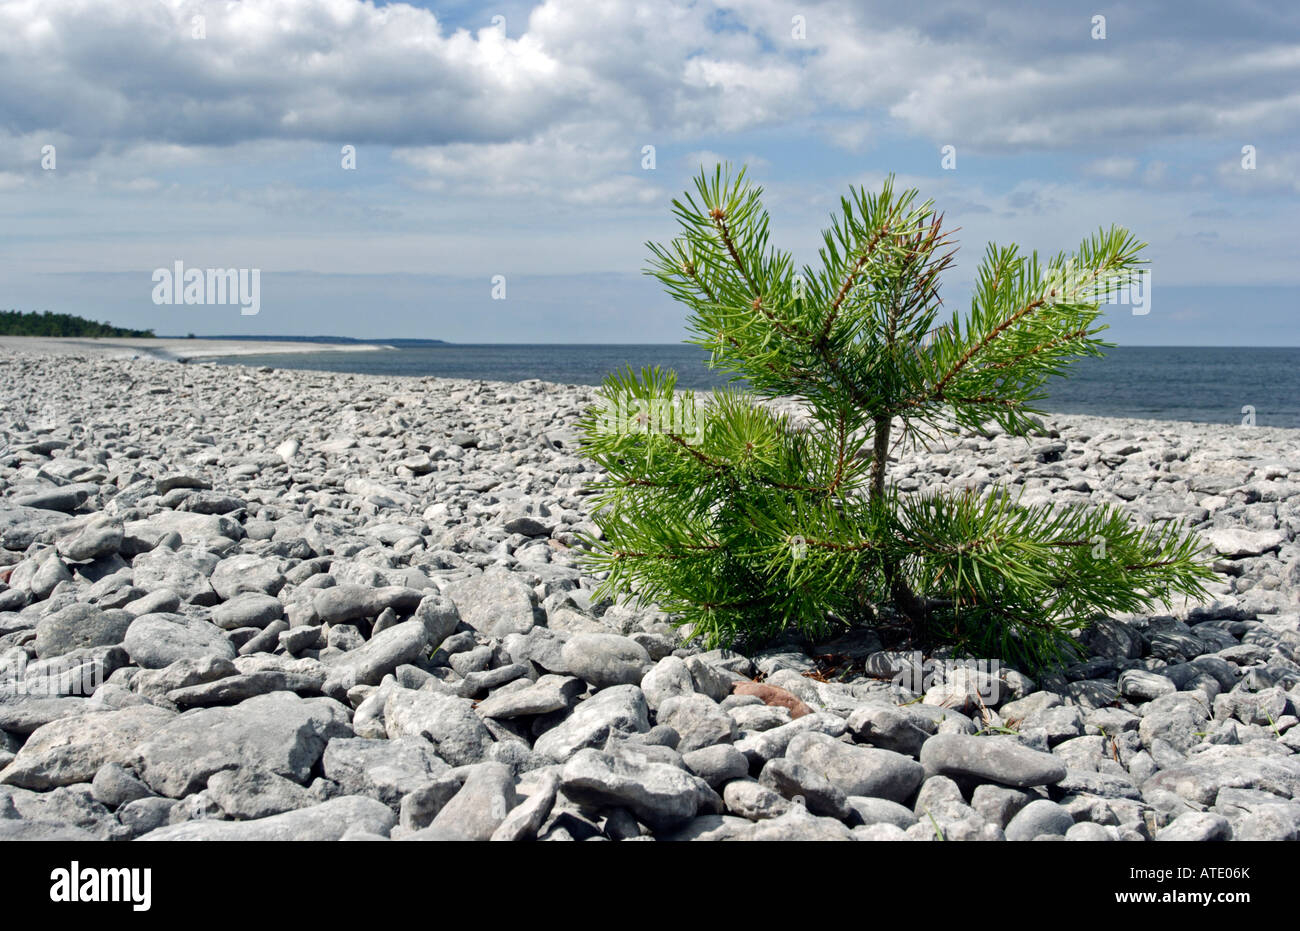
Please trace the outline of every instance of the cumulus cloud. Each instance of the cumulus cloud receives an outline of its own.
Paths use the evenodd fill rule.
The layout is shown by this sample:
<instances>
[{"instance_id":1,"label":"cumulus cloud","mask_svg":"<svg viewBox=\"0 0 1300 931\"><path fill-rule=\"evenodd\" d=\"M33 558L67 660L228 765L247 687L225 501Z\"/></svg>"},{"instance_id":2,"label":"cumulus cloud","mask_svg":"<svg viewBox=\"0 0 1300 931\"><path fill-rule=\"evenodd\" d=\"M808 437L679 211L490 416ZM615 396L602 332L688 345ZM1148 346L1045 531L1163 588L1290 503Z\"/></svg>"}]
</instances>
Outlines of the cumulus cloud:
<instances>
[{"instance_id":1,"label":"cumulus cloud","mask_svg":"<svg viewBox=\"0 0 1300 931\"><path fill-rule=\"evenodd\" d=\"M1089 139L1185 134L1229 127L1284 128L1300 115L1300 50L1293 44L1236 43L1198 55L1188 49L1218 37L1185 35L1178 44L1167 40L1179 18L1146 13L1113 17L1109 39L1091 40L1086 19L1072 20L1032 4L979 13L950 6L874 10L842 0L808 5L806 39L791 38L788 5L771 0L699 3L549 0L532 10L517 37L494 27L454 30L430 11L402 4L378 6L356 0L141 0L6 0L0 6L0 69L6 128L12 134L61 132L102 146L127 141L215 146L255 138L343 140L405 147L505 142L531 138L546 129L616 113L625 126L647 132L735 131L779 123L819 110L883 113L927 139L993 147L1063 147ZM851 149L861 146L864 132L851 120L831 132ZM204 38L194 38L194 17L202 17ZM1296 17L1280 9L1275 26Z\"/></svg>"}]
</instances>

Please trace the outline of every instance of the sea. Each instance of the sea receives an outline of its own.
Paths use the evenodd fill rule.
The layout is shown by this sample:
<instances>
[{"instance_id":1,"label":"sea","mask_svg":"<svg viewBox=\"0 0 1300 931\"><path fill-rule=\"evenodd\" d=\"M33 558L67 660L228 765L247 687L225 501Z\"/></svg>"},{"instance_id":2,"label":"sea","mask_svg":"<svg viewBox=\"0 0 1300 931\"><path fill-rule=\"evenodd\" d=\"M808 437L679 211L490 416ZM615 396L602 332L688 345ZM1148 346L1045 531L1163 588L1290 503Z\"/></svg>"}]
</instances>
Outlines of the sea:
<instances>
[{"instance_id":1,"label":"sea","mask_svg":"<svg viewBox=\"0 0 1300 931\"><path fill-rule=\"evenodd\" d=\"M1047 412L1238 425L1252 421L1255 426L1300 428L1300 347L1115 347L1101 359L1084 358L1068 366L1069 377L1049 380L1046 399L1036 406ZM708 353L690 344L535 345L422 343L383 351L336 351L317 353L240 356L208 360L227 364L381 375L426 376L503 381L538 379L566 384L598 385L612 370L656 365L676 370L681 388L710 389L727 383L727 375L708 368Z\"/></svg>"}]
</instances>

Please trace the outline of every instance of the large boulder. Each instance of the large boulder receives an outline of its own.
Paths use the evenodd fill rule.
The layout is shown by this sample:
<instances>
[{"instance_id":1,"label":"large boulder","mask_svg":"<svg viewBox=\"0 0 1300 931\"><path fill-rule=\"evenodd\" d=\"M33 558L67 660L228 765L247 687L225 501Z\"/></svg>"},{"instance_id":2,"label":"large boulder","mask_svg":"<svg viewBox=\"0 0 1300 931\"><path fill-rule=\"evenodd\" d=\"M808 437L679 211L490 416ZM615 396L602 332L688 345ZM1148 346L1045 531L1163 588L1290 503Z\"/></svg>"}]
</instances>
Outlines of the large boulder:
<instances>
[{"instance_id":1,"label":"large boulder","mask_svg":"<svg viewBox=\"0 0 1300 931\"><path fill-rule=\"evenodd\" d=\"M1019 788L1057 784L1066 777L1067 768L1064 762L1051 754L1024 746L1014 739L997 736L979 737L960 734L938 734L926 740L919 757L927 775L944 775L954 777L967 777Z\"/></svg>"},{"instance_id":2,"label":"large boulder","mask_svg":"<svg viewBox=\"0 0 1300 931\"><path fill-rule=\"evenodd\" d=\"M440 758L455 766L471 764L484 760L493 742L491 733L476 712L472 700L435 691L420 691L398 687L391 690L384 705L383 713L386 732L393 739L408 735L423 738L433 744Z\"/></svg>"},{"instance_id":3,"label":"large boulder","mask_svg":"<svg viewBox=\"0 0 1300 931\"><path fill-rule=\"evenodd\" d=\"M306 785L331 738L352 736L347 708L328 698L303 699L290 692L275 692L250 699L232 707L204 708L187 712L167 722L138 746L132 762L144 781L157 793L178 799L201 789L212 774L225 769L240 768L267 770Z\"/></svg>"},{"instance_id":4,"label":"large boulder","mask_svg":"<svg viewBox=\"0 0 1300 931\"><path fill-rule=\"evenodd\" d=\"M0 783L42 791L92 780L99 769L109 763L125 764L133 759L138 746L177 718L174 712L150 705L138 705L111 711L98 711L61 718L35 729L9 765L0 772Z\"/></svg>"},{"instance_id":5,"label":"large boulder","mask_svg":"<svg viewBox=\"0 0 1300 931\"><path fill-rule=\"evenodd\" d=\"M631 810L637 819L654 828L664 829L679 825L701 813L722 814L723 808L721 800L705 781L681 768L670 764L637 759L629 752L608 753L587 748L577 752L565 765L561 775L561 783L564 794L578 803L596 807L623 806Z\"/></svg>"},{"instance_id":6,"label":"large boulder","mask_svg":"<svg viewBox=\"0 0 1300 931\"><path fill-rule=\"evenodd\" d=\"M451 583L444 591L459 610L460 618L486 636L503 638L512 633L526 633L543 619L534 591L515 574L502 569L489 569L478 575Z\"/></svg>"},{"instance_id":7,"label":"large boulder","mask_svg":"<svg viewBox=\"0 0 1300 931\"><path fill-rule=\"evenodd\" d=\"M251 821L195 820L156 829L143 835L141 841L335 841L350 833L386 837L396 823L396 816L389 807L374 799L357 796L342 796L318 805Z\"/></svg>"},{"instance_id":8,"label":"large boulder","mask_svg":"<svg viewBox=\"0 0 1300 931\"><path fill-rule=\"evenodd\" d=\"M60 656L80 648L121 644L135 617L126 611L118 610L103 611L88 604L74 603L39 621L36 627L36 648L38 657L45 658Z\"/></svg>"},{"instance_id":9,"label":"large boulder","mask_svg":"<svg viewBox=\"0 0 1300 931\"><path fill-rule=\"evenodd\" d=\"M123 638L123 644L133 663L145 669L161 669L183 659L197 660L203 657L215 657L234 660L237 650L218 627L206 621L177 614L156 613L139 616L130 624Z\"/></svg>"}]
</instances>

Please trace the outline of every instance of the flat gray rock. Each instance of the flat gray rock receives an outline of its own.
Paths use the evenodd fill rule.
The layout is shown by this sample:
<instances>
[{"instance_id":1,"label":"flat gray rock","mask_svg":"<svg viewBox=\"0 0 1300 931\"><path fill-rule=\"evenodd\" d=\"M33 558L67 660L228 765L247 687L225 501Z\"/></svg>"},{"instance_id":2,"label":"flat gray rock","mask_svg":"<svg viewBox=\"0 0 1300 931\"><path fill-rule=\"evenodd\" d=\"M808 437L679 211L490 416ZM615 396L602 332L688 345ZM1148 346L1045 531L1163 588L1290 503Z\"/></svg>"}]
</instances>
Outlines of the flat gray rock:
<instances>
[{"instance_id":1,"label":"flat gray rock","mask_svg":"<svg viewBox=\"0 0 1300 931\"><path fill-rule=\"evenodd\" d=\"M335 738L329 742L322 758L322 772L326 778L339 784L345 794L370 796L396 808L405 796L447 772L450 766L437 755L435 746L421 737L404 736L388 740L357 738Z\"/></svg>"},{"instance_id":2,"label":"flat gray rock","mask_svg":"<svg viewBox=\"0 0 1300 931\"><path fill-rule=\"evenodd\" d=\"M145 669L160 669L180 660L207 657L234 659L237 654L235 647L216 626L208 622L178 614L148 614L135 619L128 628L122 642L133 663Z\"/></svg>"},{"instance_id":3,"label":"flat gray rock","mask_svg":"<svg viewBox=\"0 0 1300 931\"><path fill-rule=\"evenodd\" d=\"M77 649L121 644L135 617L125 611L119 610L104 611L87 604L74 603L37 623L36 653L41 659L60 656Z\"/></svg>"},{"instance_id":4,"label":"flat gray rock","mask_svg":"<svg viewBox=\"0 0 1300 931\"><path fill-rule=\"evenodd\" d=\"M461 788L441 809L429 826L446 839L464 841L488 841L518 804L513 775L508 766L494 762L484 762L471 767Z\"/></svg>"},{"instance_id":5,"label":"flat gray rock","mask_svg":"<svg viewBox=\"0 0 1300 931\"><path fill-rule=\"evenodd\" d=\"M305 785L331 738L352 736L345 707L327 698L303 699L285 691L255 697L232 707L197 709L171 719L138 746L131 762L144 781L157 793L178 799L201 789L212 774L225 769L244 768L273 772Z\"/></svg>"},{"instance_id":6,"label":"flat gray rock","mask_svg":"<svg viewBox=\"0 0 1300 931\"><path fill-rule=\"evenodd\" d=\"M889 750L855 746L812 730L794 736L787 749L786 758L805 765L822 775L846 796L862 796L882 798L901 803L914 794L922 782L924 771L923 766L909 757Z\"/></svg>"},{"instance_id":7,"label":"flat gray rock","mask_svg":"<svg viewBox=\"0 0 1300 931\"><path fill-rule=\"evenodd\" d=\"M352 796L343 796L314 806L256 820L236 822L201 820L163 827L143 835L140 841L337 841L349 832L365 832L387 837L396 822L396 816L388 806L371 798Z\"/></svg>"},{"instance_id":8,"label":"flat gray rock","mask_svg":"<svg viewBox=\"0 0 1300 931\"><path fill-rule=\"evenodd\" d=\"M412 663L422 658L428 651L428 630L422 620L413 619L388 628L376 634L362 646L327 661L330 670L329 683L339 683L345 689L357 684L375 685L399 666Z\"/></svg>"},{"instance_id":9,"label":"flat gray rock","mask_svg":"<svg viewBox=\"0 0 1300 931\"><path fill-rule=\"evenodd\" d=\"M401 586L387 586L373 588L357 585L340 585L320 591L314 598L313 605L322 623L345 623L364 618L374 618L390 607L399 614L410 613L416 609L424 596L421 592Z\"/></svg>"},{"instance_id":10,"label":"flat gray rock","mask_svg":"<svg viewBox=\"0 0 1300 931\"><path fill-rule=\"evenodd\" d=\"M235 596L215 608L212 613L213 624L226 631L249 627L265 628L269 624L284 616L284 605L275 597L260 591L250 591Z\"/></svg>"},{"instance_id":11,"label":"flat gray rock","mask_svg":"<svg viewBox=\"0 0 1300 931\"><path fill-rule=\"evenodd\" d=\"M492 735L474 710L472 702L467 699L434 691L404 689L399 687L392 690L386 700L383 711L385 725L389 739L410 736L422 738L432 743L439 757L454 766L483 762L493 742Z\"/></svg>"},{"instance_id":12,"label":"flat gray rock","mask_svg":"<svg viewBox=\"0 0 1300 931\"><path fill-rule=\"evenodd\" d=\"M455 604L462 619L484 635L503 638L511 633L526 633L538 623L540 611L536 606L536 597L532 589L512 573L496 570L490 570L449 585L444 592Z\"/></svg>"},{"instance_id":13,"label":"flat gray rock","mask_svg":"<svg viewBox=\"0 0 1300 931\"><path fill-rule=\"evenodd\" d=\"M602 746L612 736L646 732L650 730L649 712L644 695L636 685L622 685L603 690L577 705L571 714L537 738L533 749L540 755L556 762L565 762L581 749Z\"/></svg>"},{"instance_id":14,"label":"flat gray rock","mask_svg":"<svg viewBox=\"0 0 1300 931\"><path fill-rule=\"evenodd\" d=\"M118 710L94 712L59 719L36 729L6 768L0 772L0 783L41 790L91 781L102 766L109 763L125 764L133 760L138 746L177 718L174 712L149 705L139 705Z\"/></svg>"},{"instance_id":15,"label":"flat gray rock","mask_svg":"<svg viewBox=\"0 0 1300 931\"><path fill-rule=\"evenodd\" d=\"M1054 784L1065 778L1067 770L1066 764L1050 754L1023 746L1014 740L1000 737L978 737L956 734L937 734L925 742L919 757L927 775L936 774L972 778L1020 788Z\"/></svg>"},{"instance_id":16,"label":"flat gray rock","mask_svg":"<svg viewBox=\"0 0 1300 931\"><path fill-rule=\"evenodd\" d=\"M703 780L673 765L648 761L641 763L625 753L611 754L588 748L579 751L566 763L561 775L562 792L578 803L596 806L619 805L629 808L641 822L660 829L679 825L700 813L722 814L722 801Z\"/></svg>"}]
</instances>

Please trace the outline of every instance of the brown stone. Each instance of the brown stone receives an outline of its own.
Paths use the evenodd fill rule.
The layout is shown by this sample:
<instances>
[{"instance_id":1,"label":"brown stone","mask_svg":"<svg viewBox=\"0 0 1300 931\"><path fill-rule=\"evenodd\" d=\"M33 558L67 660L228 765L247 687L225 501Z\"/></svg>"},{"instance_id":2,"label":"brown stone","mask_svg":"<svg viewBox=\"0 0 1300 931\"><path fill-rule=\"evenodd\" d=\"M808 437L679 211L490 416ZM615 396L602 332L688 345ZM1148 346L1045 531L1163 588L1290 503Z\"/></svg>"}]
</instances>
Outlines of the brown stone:
<instances>
[{"instance_id":1,"label":"brown stone","mask_svg":"<svg viewBox=\"0 0 1300 931\"><path fill-rule=\"evenodd\" d=\"M813 713L813 709L795 695L787 690L768 684L749 681L737 681L733 686L733 693L740 695L753 695L759 697L765 705L785 707L790 711L792 719L796 719L808 714Z\"/></svg>"}]
</instances>

